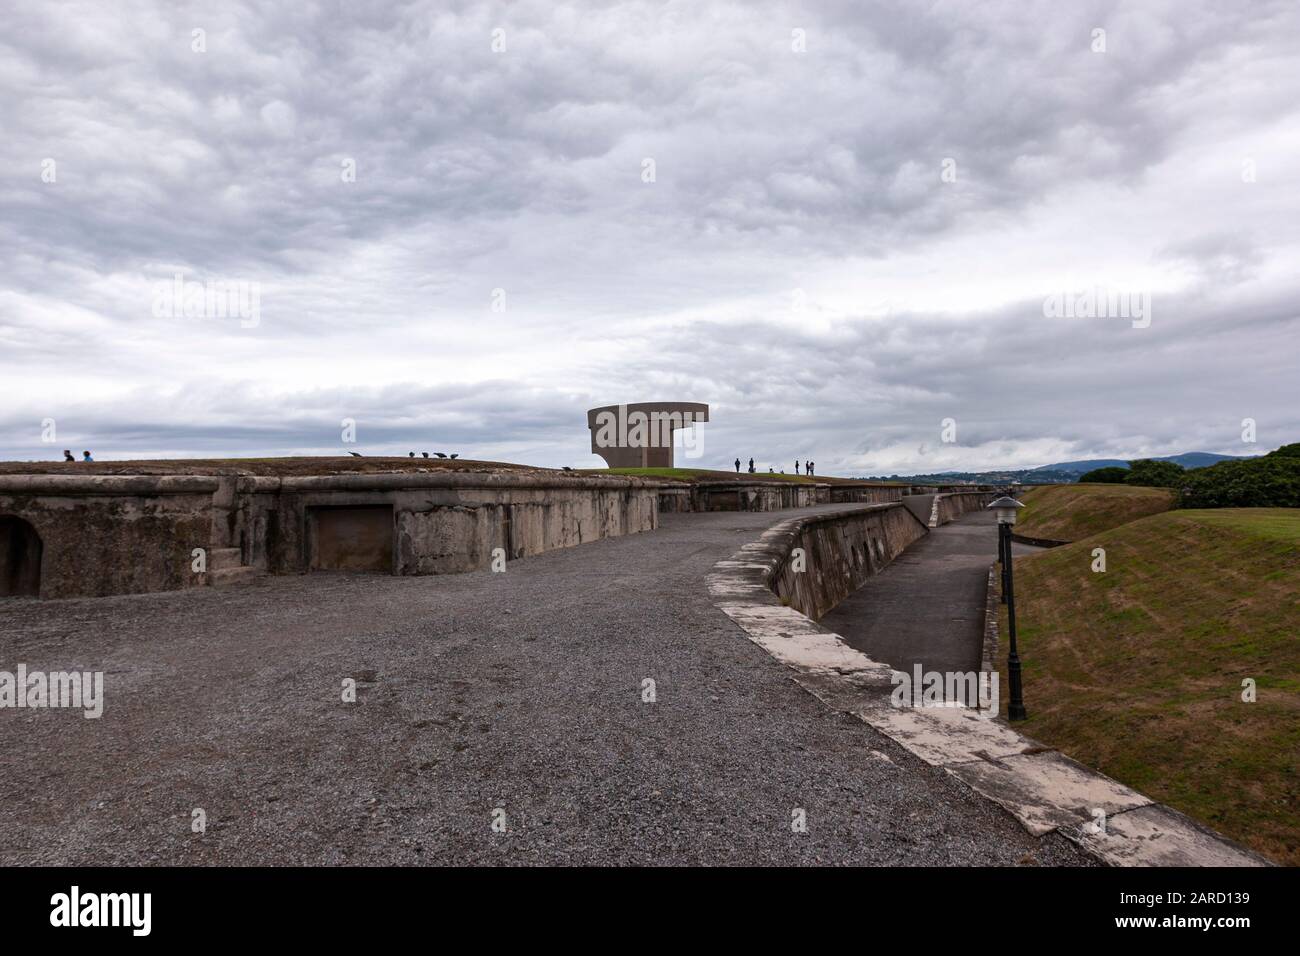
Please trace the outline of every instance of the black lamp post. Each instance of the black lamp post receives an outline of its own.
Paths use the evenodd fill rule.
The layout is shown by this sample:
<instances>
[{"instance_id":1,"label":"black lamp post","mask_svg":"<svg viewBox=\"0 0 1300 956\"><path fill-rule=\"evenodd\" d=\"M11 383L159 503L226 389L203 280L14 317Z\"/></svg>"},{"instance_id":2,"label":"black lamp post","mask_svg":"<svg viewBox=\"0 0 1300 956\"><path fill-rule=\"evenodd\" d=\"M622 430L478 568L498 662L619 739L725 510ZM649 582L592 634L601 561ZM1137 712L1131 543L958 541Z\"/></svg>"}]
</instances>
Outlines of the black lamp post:
<instances>
[{"instance_id":1,"label":"black lamp post","mask_svg":"<svg viewBox=\"0 0 1300 956\"><path fill-rule=\"evenodd\" d=\"M1011 529L1015 522L1017 510L1024 505L1010 496L1002 496L987 506L996 512L999 531L999 551L1003 564L1003 600L1007 604L1009 641L1008 674L1010 686L1010 698L1008 706L1008 719L1013 721L1026 719L1027 715L1023 700L1021 666L1017 645L1013 576L1013 565Z\"/></svg>"}]
</instances>

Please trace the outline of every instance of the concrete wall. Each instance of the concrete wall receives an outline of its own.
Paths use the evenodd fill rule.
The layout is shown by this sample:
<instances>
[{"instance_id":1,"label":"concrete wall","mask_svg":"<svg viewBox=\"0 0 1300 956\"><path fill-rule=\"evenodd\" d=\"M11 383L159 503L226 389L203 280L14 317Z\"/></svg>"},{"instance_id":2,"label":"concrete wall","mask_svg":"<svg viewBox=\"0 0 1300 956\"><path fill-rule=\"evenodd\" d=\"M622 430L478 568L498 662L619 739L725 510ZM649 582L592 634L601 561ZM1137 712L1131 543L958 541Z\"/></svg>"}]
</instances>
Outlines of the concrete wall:
<instances>
[{"instance_id":1,"label":"concrete wall","mask_svg":"<svg viewBox=\"0 0 1300 956\"><path fill-rule=\"evenodd\" d=\"M908 490L906 486L859 485L832 484L828 486L828 501L836 503L877 503L895 501L900 501Z\"/></svg>"},{"instance_id":2,"label":"concrete wall","mask_svg":"<svg viewBox=\"0 0 1300 956\"><path fill-rule=\"evenodd\" d=\"M42 541L40 597L51 598L163 591L205 584L205 576L191 571L192 549L238 548L242 565L280 573L302 572L317 567L377 566L372 552L381 529L372 522L352 536L358 553L349 557L347 528L332 528L321 542L315 509L385 507L391 515L392 571L397 574L453 573L490 567L494 548L502 548L508 560L658 526L658 484L637 479L520 473L428 472L289 477L0 476L0 516L11 515L31 523Z\"/></svg>"},{"instance_id":3,"label":"concrete wall","mask_svg":"<svg viewBox=\"0 0 1300 956\"><path fill-rule=\"evenodd\" d=\"M908 546L929 532L926 526L900 503L884 503L857 510L799 519L795 522L770 585L771 589L787 604L816 621L883 568ZM805 570L799 571L792 556L795 549L804 550Z\"/></svg>"},{"instance_id":4,"label":"concrete wall","mask_svg":"<svg viewBox=\"0 0 1300 956\"><path fill-rule=\"evenodd\" d=\"M693 491L691 485L681 484L670 485L666 484L660 487L658 495L658 509L660 513L683 513L695 510L693 506Z\"/></svg>"},{"instance_id":5,"label":"concrete wall","mask_svg":"<svg viewBox=\"0 0 1300 956\"><path fill-rule=\"evenodd\" d=\"M955 492L938 495L938 525L945 524L969 512L979 510L985 507L997 496L993 493L989 492Z\"/></svg>"},{"instance_id":6,"label":"concrete wall","mask_svg":"<svg viewBox=\"0 0 1300 956\"><path fill-rule=\"evenodd\" d=\"M826 485L788 482L748 482L743 481L697 482L693 489L693 511L739 511L762 512L811 506L827 500Z\"/></svg>"},{"instance_id":7,"label":"concrete wall","mask_svg":"<svg viewBox=\"0 0 1300 956\"><path fill-rule=\"evenodd\" d=\"M55 598L163 591L202 584L203 580L191 571L192 548L208 548L212 525L212 498L218 482L206 477L0 476L0 515L13 515L31 524L41 539L40 598Z\"/></svg>"},{"instance_id":8,"label":"concrete wall","mask_svg":"<svg viewBox=\"0 0 1300 956\"><path fill-rule=\"evenodd\" d=\"M991 492L974 492L961 492L913 494L903 497L902 502L918 519L929 527L937 527L955 519L971 511L986 507L997 495Z\"/></svg>"},{"instance_id":9,"label":"concrete wall","mask_svg":"<svg viewBox=\"0 0 1300 956\"><path fill-rule=\"evenodd\" d=\"M231 531L232 543L244 549L245 563L277 573L307 570L312 562L312 542L306 537L308 510L322 507L390 505L394 516L394 574L453 573L488 568L497 547L511 560L617 535L653 530L658 524L658 484L634 479L491 474L413 474L342 475L305 478L242 478Z\"/></svg>"},{"instance_id":10,"label":"concrete wall","mask_svg":"<svg viewBox=\"0 0 1300 956\"><path fill-rule=\"evenodd\" d=\"M710 511L772 511L829 503L876 503L901 500L907 486L849 485L775 481L761 482L742 479L664 484L659 493L659 510L663 513Z\"/></svg>"}]
</instances>

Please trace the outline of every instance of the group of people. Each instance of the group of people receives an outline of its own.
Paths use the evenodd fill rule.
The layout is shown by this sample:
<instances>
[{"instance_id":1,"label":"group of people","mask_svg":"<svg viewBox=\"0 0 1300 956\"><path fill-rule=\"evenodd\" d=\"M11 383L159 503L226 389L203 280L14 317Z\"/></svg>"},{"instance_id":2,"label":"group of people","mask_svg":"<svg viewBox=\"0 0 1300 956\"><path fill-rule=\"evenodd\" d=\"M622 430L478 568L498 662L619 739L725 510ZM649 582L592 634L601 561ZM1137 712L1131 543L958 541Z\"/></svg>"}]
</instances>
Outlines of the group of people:
<instances>
[{"instance_id":1,"label":"group of people","mask_svg":"<svg viewBox=\"0 0 1300 956\"><path fill-rule=\"evenodd\" d=\"M815 472L815 462L808 460L803 463L804 471L808 476L814 476ZM754 460L751 456L748 462L748 473L754 474L756 470ZM742 461L738 458L734 462L736 472L740 473ZM800 474L801 463L797 460L795 462L795 471L796 475ZM774 471L770 467L769 472Z\"/></svg>"},{"instance_id":2,"label":"group of people","mask_svg":"<svg viewBox=\"0 0 1300 956\"><path fill-rule=\"evenodd\" d=\"M70 450L65 449L63 452L65 462L75 462L76 460ZM93 462L93 458L89 450L85 450L83 453L83 461L88 462Z\"/></svg>"}]
</instances>

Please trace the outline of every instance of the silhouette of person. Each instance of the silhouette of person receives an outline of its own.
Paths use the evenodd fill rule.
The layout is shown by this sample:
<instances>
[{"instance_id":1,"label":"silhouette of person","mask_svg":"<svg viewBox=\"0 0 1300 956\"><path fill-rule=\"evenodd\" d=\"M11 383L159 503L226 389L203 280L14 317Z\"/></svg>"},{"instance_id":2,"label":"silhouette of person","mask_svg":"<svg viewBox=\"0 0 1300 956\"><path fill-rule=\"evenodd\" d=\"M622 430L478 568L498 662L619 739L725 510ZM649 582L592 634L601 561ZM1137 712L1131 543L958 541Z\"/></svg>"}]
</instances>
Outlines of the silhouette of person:
<instances>
[{"instance_id":1,"label":"silhouette of person","mask_svg":"<svg viewBox=\"0 0 1300 956\"><path fill-rule=\"evenodd\" d=\"M755 473L755 465L754 460L751 456L748 463L748 473Z\"/></svg>"},{"instance_id":2,"label":"silhouette of person","mask_svg":"<svg viewBox=\"0 0 1300 956\"><path fill-rule=\"evenodd\" d=\"M63 452L65 462L75 462L75 458L72 454L70 450L65 449Z\"/></svg>"},{"instance_id":3,"label":"silhouette of person","mask_svg":"<svg viewBox=\"0 0 1300 956\"><path fill-rule=\"evenodd\" d=\"M740 468L741 462L738 456L735 460L735 467L736 473L740 473Z\"/></svg>"},{"instance_id":4,"label":"silhouette of person","mask_svg":"<svg viewBox=\"0 0 1300 956\"><path fill-rule=\"evenodd\" d=\"M797 459L795 462L795 472L797 476L800 472L800 464Z\"/></svg>"},{"instance_id":5,"label":"silhouette of person","mask_svg":"<svg viewBox=\"0 0 1300 956\"><path fill-rule=\"evenodd\" d=\"M805 470L807 475L812 476L814 473L814 467L815 463L811 461L807 461L805 464Z\"/></svg>"}]
</instances>

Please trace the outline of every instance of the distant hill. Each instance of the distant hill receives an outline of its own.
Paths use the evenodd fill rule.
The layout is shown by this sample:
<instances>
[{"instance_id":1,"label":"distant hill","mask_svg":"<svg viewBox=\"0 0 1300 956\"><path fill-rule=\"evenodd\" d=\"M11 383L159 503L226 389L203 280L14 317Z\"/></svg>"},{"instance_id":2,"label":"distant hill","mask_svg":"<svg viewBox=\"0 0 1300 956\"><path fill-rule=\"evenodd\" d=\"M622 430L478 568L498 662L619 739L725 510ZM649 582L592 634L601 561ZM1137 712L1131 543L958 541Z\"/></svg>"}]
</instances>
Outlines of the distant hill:
<instances>
[{"instance_id":1,"label":"distant hill","mask_svg":"<svg viewBox=\"0 0 1300 956\"><path fill-rule=\"evenodd\" d=\"M1111 458L1073 461L1050 464L1032 470L1037 471L1057 471L1078 474L1104 467L1128 467L1129 460ZM1153 460L1174 462L1187 469L1204 467L1226 460L1241 460L1255 456L1233 456L1202 452L1191 452L1172 456L1158 457Z\"/></svg>"},{"instance_id":2,"label":"distant hill","mask_svg":"<svg viewBox=\"0 0 1300 956\"><path fill-rule=\"evenodd\" d=\"M902 476L896 474L888 476L870 477L860 480L906 482L919 485L976 484L1008 485L1015 481L1026 484L1075 483L1080 473L1076 472L1053 471L1044 469L1005 469L994 471L976 472L950 471Z\"/></svg>"}]
</instances>

